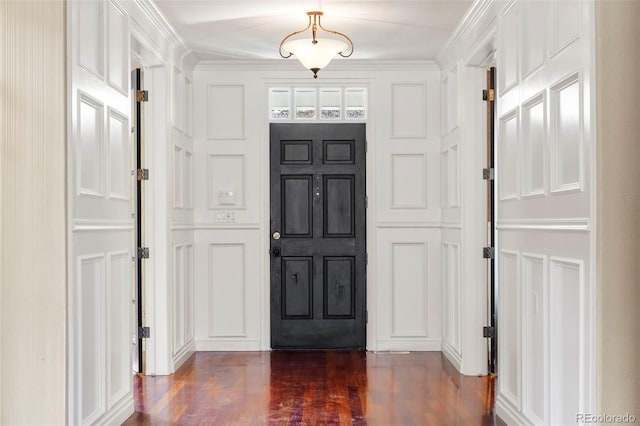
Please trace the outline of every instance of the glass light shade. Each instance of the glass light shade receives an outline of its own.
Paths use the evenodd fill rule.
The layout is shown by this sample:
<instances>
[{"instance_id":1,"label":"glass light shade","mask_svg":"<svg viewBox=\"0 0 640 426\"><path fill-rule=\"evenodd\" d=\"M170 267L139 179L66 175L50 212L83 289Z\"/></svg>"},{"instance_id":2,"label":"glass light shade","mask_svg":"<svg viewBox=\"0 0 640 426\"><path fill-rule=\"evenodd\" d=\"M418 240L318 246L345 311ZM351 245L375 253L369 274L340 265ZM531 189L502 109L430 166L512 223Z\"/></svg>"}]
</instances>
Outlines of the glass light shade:
<instances>
[{"instance_id":1,"label":"glass light shade","mask_svg":"<svg viewBox=\"0 0 640 426\"><path fill-rule=\"evenodd\" d=\"M328 65L332 58L337 54L347 49L347 44L338 40L330 39L316 39L317 43L313 44L311 39L297 39L286 43L282 46L283 50L291 53L308 69L321 69Z\"/></svg>"}]
</instances>

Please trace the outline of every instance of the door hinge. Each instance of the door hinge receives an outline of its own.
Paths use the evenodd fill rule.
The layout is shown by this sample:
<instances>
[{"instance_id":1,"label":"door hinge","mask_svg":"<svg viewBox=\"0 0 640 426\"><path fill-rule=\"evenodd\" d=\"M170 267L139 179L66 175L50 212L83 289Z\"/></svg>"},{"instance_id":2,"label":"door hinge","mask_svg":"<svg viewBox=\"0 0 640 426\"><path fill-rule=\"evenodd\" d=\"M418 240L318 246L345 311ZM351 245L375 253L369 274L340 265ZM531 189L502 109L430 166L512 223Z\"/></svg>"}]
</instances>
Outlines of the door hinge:
<instances>
[{"instance_id":1,"label":"door hinge","mask_svg":"<svg viewBox=\"0 0 640 426\"><path fill-rule=\"evenodd\" d=\"M368 252L365 252L365 265L368 265Z\"/></svg>"},{"instance_id":2,"label":"door hinge","mask_svg":"<svg viewBox=\"0 0 640 426\"><path fill-rule=\"evenodd\" d=\"M368 142L369 141L365 140L365 153L369 152L368 151Z\"/></svg>"},{"instance_id":3,"label":"door hinge","mask_svg":"<svg viewBox=\"0 0 640 426\"><path fill-rule=\"evenodd\" d=\"M150 338L150 327L138 327L138 337L139 339Z\"/></svg>"},{"instance_id":4,"label":"door hinge","mask_svg":"<svg viewBox=\"0 0 640 426\"><path fill-rule=\"evenodd\" d=\"M149 180L149 169L137 169L137 179L138 181Z\"/></svg>"},{"instance_id":5,"label":"door hinge","mask_svg":"<svg viewBox=\"0 0 640 426\"><path fill-rule=\"evenodd\" d=\"M487 90L483 90L482 93L482 97L483 101L488 101L493 102L495 99L495 90L493 89L489 89Z\"/></svg>"},{"instance_id":6,"label":"door hinge","mask_svg":"<svg viewBox=\"0 0 640 426\"><path fill-rule=\"evenodd\" d=\"M368 207L368 195L365 195L365 209L369 208Z\"/></svg>"},{"instance_id":7,"label":"door hinge","mask_svg":"<svg viewBox=\"0 0 640 426\"><path fill-rule=\"evenodd\" d=\"M495 257L495 248L493 247L484 247L483 250L483 258L488 259L494 259Z\"/></svg>"},{"instance_id":8,"label":"door hinge","mask_svg":"<svg viewBox=\"0 0 640 426\"><path fill-rule=\"evenodd\" d=\"M368 311L369 310L365 311L365 318L367 325L368 323Z\"/></svg>"},{"instance_id":9,"label":"door hinge","mask_svg":"<svg viewBox=\"0 0 640 426\"><path fill-rule=\"evenodd\" d=\"M494 180L495 178L495 169L493 168L484 168L483 171L482 175L484 180Z\"/></svg>"},{"instance_id":10,"label":"door hinge","mask_svg":"<svg viewBox=\"0 0 640 426\"><path fill-rule=\"evenodd\" d=\"M484 326L483 329L483 337L486 338L495 338L495 328L490 326Z\"/></svg>"},{"instance_id":11,"label":"door hinge","mask_svg":"<svg viewBox=\"0 0 640 426\"><path fill-rule=\"evenodd\" d=\"M139 102L147 102L149 99L149 94L147 90L138 90L136 93L136 101Z\"/></svg>"},{"instance_id":12,"label":"door hinge","mask_svg":"<svg viewBox=\"0 0 640 426\"><path fill-rule=\"evenodd\" d=\"M148 259L150 255L150 252L148 247L140 247L137 249L138 259Z\"/></svg>"}]
</instances>

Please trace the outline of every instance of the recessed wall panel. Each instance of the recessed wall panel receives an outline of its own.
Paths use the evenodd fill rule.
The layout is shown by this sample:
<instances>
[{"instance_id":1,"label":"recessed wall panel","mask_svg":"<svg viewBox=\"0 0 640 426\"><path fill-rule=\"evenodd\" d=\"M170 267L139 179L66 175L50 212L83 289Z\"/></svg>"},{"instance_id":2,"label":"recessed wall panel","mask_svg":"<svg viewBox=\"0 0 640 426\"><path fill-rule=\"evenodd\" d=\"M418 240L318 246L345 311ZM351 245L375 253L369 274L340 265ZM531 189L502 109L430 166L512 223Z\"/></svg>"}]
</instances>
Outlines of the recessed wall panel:
<instances>
[{"instance_id":1,"label":"recessed wall panel","mask_svg":"<svg viewBox=\"0 0 640 426\"><path fill-rule=\"evenodd\" d=\"M245 337L246 333L246 296L245 267L246 269L245 244L210 244L209 251L209 337Z\"/></svg>"},{"instance_id":2,"label":"recessed wall panel","mask_svg":"<svg viewBox=\"0 0 640 426\"><path fill-rule=\"evenodd\" d=\"M518 175L517 158L518 148L518 116L517 112L513 112L501 119L500 124L502 137L498 139L499 149L499 179L498 183L500 200L517 199L517 183Z\"/></svg>"},{"instance_id":3,"label":"recessed wall panel","mask_svg":"<svg viewBox=\"0 0 640 426\"><path fill-rule=\"evenodd\" d=\"M183 188L184 206L186 208L193 208L193 190L194 192L193 183L193 155L191 152L184 150L184 173L183 182L184 190Z\"/></svg>"},{"instance_id":4,"label":"recessed wall panel","mask_svg":"<svg viewBox=\"0 0 640 426\"><path fill-rule=\"evenodd\" d=\"M178 146L174 146L173 155L173 204L174 208L182 208L184 205L183 195L184 187L184 160L183 149Z\"/></svg>"},{"instance_id":5,"label":"recessed wall panel","mask_svg":"<svg viewBox=\"0 0 640 426\"><path fill-rule=\"evenodd\" d=\"M412 84L393 84L391 87L391 102L392 138L426 138L427 129L426 92L426 85L423 83L416 83Z\"/></svg>"},{"instance_id":6,"label":"recessed wall panel","mask_svg":"<svg viewBox=\"0 0 640 426\"><path fill-rule=\"evenodd\" d=\"M392 168L392 204L391 209L427 209L427 182L426 159L424 154L391 154Z\"/></svg>"},{"instance_id":7,"label":"recessed wall panel","mask_svg":"<svg viewBox=\"0 0 640 426\"><path fill-rule=\"evenodd\" d=\"M194 248L192 243L185 246L185 259L184 263L185 281L185 285L184 300L185 298L184 310L185 314L184 319L185 342L188 342L193 339L194 335Z\"/></svg>"},{"instance_id":8,"label":"recessed wall panel","mask_svg":"<svg viewBox=\"0 0 640 426\"><path fill-rule=\"evenodd\" d=\"M581 34L581 23L583 18L582 11L582 6L583 2L578 0L555 0L552 2L553 8L554 25L553 36L553 48L554 52L558 51L579 38Z\"/></svg>"},{"instance_id":9,"label":"recessed wall panel","mask_svg":"<svg viewBox=\"0 0 640 426\"><path fill-rule=\"evenodd\" d=\"M173 272L174 276L173 281L173 323L173 356L182 348L185 341L184 336L184 320L185 312L184 308L185 296L185 246L175 246L173 256Z\"/></svg>"},{"instance_id":10,"label":"recessed wall panel","mask_svg":"<svg viewBox=\"0 0 640 426\"><path fill-rule=\"evenodd\" d=\"M282 257L282 269L283 273L281 278L282 286L282 319L290 319L313 318L313 257Z\"/></svg>"},{"instance_id":11,"label":"recessed wall panel","mask_svg":"<svg viewBox=\"0 0 640 426\"><path fill-rule=\"evenodd\" d=\"M549 3L545 1L522 1L523 12L526 19L523 19L522 31L521 68L523 76L527 75L540 67L544 64L546 52L547 34L543 29L547 28L547 21L546 17Z\"/></svg>"},{"instance_id":12,"label":"recessed wall panel","mask_svg":"<svg viewBox=\"0 0 640 426\"><path fill-rule=\"evenodd\" d=\"M176 129L180 131L184 131L184 102L185 80L182 74L179 70L175 69L173 75L173 99L172 108L173 124Z\"/></svg>"},{"instance_id":13,"label":"recessed wall panel","mask_svg":"<svg viewBox=\"0 0 640 426\"><path fill-rule=\"evenodd\" d=\"M245 201L245 159L244 155L210 155L208 161L208 206L210 210L229 209L243 209ZM221 199L220 194L227 193L232 192L234 196Z\"/></svg>"},{"instance_id":14,"label":"recessed wall panel","mask_svg":"<svg viewBox=\"0 0 640 426\"><path fill-rule=\"evenodd\" d=\"M112 407L118 400L126 395L130 388L131 366L131 346L130 341L131 329L130 322L131 266L129 252L120 253L110 253L109 258L109 283L107 288L108 296L109 357L108 367L110 371L108 383L108 407Z\"/></svg>"},{"instance_id":15,"label":"recessed wall panel","mask_svg":"<svg viewBox=\"0 0 640 426\"><path fill-rule=\"evenodd\" d=\"M103 195L103 180L104 160L103 137L103 105L97 101L83 94L79 95L78 121L79 125L78 152L78 163L79 171L78 176L79 180L78 185L80 194L95 195Z\"/></svg>"},{"instance_id":16,"label":"recessed wall panel","mask_svg":"<svg viewBox=\"0 0 640 426\"><path fill-rule=\"evenodd\" d=\"M355 317L355 257L324 257L323 264L324 268L323 272L324 306L324 318L333 318L337 319L351 318Z\"/></svg>"},{"instance_id":17,"label":"recessed wall panel","mask_svg":"<svg viewBox=\"0 0 640 426\"><path fill-rule=\"evenodd\" d=\"M440 162L440 177L441 181L440 185L441 199L442 208L446 208L450 207L449 180L449 160L448 158L449 154L448 150L441 153Z\"/></svg>"},{"instance_id":18,"label":"recessed wall panel","mask_svg":"<svg viewBox=\"0 0 640 426\"><path fill-rule=\"evenodd\" d=\"M523 255L523 266L524 316L523 352L525 355L523 361L524 404L523 411L529 416L536 419L537 423L544 424L549 424L547 415L548 401L547 381L549 372L547 358L548 351L547 316L547 290L546 257L537 255Z\"/></svg>"},{"instance_id":19,"label":"recessed wall panel","mask_svg":"<svg viewBox=\"0 0 640 426\"><path fill-rule=\"evenodd\" d=\"M193 83L187 79L185 79L185 97L184 110L185 134L190 137L193 135Z\"/></svg>"},{"instance_id":20,"label":"recessed wall panel","mask_svg":"<svg viewBox=\"0 0 640 426\"><path fill-rule=\"evenodd\" d=\"M111 86L123 93L126 94L128 89L128 56L128 43L129 39L128 22L127 16L113 3L109 1L108 6L108 35L107 39L108 43L108 81Z\"/></svg>"},{"instance_id":21,"label":"recessed wall panel","mask_svg":"<svg viewBox=\"0 0 640 426\"><path fill-rule=\"evenodd\" d=\"M208 139L242 139L245 137L244 100L244 86L240 85L209 85L207 91L207 131Z\"/></svg>"},{"instance_id":22,"label":"recessed wall panel","mask_svg":"<svg viewBox=\"0 0 640 426\"><path fill-rule=\"evenodd\" d=\"M392 283L392 297L391 310L392 324L391 337L427 337L427 243L392 243Z\"/></svg>"},{"instance_id":23,"label":"recessed wall panel","mask_svg":"<svg viewBox=\"0 0 640 426\"><path fill-rule=\"evenodd\" d=\"M442 329L442 336L444 341L451 344L451 330L450 321L451 303L452 305L450 294L450 274L449 251L449 243L442 243L441 254L442 257L441 262L442 290L442 316L443 320Z\"/></svg>"},{"instance_id":24,"label":"recessed wall panel","mask_svg":"<svg viewBox=\"0 0 640 426\"><path fill-rule=\"evenodd\" d=\"M105 286L105 256L95 256L91 257L79 258L79 279L80 322L81 326L80 339L80 357L81 417L84 423L92 423L105 411L104 402L104 388L105 384L100 378L104 376L104 346L103 341L105 329L105 322L101 319L105 317L103 302ZM100 375L95 372L102 372Z\"/></svg>"},{"instance_id":25,"label":"recessed wall panel","mask_svg":"<svg viewBox=\"0 0 640 426\"><path fill-rule=\"evenodd\" d=\"M131 163L131 157L128 126L128 121L126 117L113 110L109 110L108 115L108 129L109 173L109 197L128 200L130 195Z\"/></svg>"},{"instance_id":26,"label":"recessed wall panel","mask_svg":"<svg viewBox=\"0 0 640 426\"><path fill-rule=\"evenodd\" d=\"M519 44L519 36L520 31L519 22L519 3L513 2L511 6L505 11L500 20L500 30L499 34L501 47L500 54L498 80L501 94L503 94L511 88L518 82Z\"/></svg>"},{"instance_id":27,"label":"recessed wall panel","mask_svg":"<svg viewBox=\"0 0 640 426\"><path fill-rule=\"evenodd\" d=\"M550 376L551 380L550 389L551 410L552 416L550 420L550 424L567 424L571 421L575 422L575 413L580 412L580 396L584 389L580 377L584 374L581 370L582 364L580 355L585 349L582 338L585 325L582 321L580 307L582 303L583 273L583 264L581 260L571 259L550 258L550 265L550 344Z\"/></svg>"},{"instance_id":28,"label":"recessed wall panel","mask_svg":"<svg viewBox=\"0 0 640 426\"><path fill-rule=\"evenodd\" d=\"M462 305L460 290L460 279L459 275L460 261L460 249L458 244L449 244L448 247L449 275L448 277L450 306L449 313L450 340L449 341L453 348L460 352L461 348L461 337L460 329L461 325L460 308Z\"/></svg>"},{"instance_id":29,"label":"recessed wall panel","mask_svg":"<svg viewBox=\"0 0 640 426\"><path fill-rule=\"evenodd\" d=\"M448 197L449 203L451 207L459 207L459 163L458 146L456 145L451 148L448 155L449 165L447 169L448 176L447 183L449 196Z\"/></svg>"},{"instance_id":30,"label":"recessed wall panel","mask_svg":"<svg viewBox=\"0 0 640 426\"><path fill-rule=\"evenodd\" d=\"M579 74L574 74L552 88L552 107L551 112L553 137L552 138L552 179L554 191L561 190L579 189L581 185L582 165L581 141L582 137L581 129L582 115Z\"/></svg>"},{"instance_id":31,"label":"recessed wall panel","mask_svg":"<svg viewBox=\"0 0 640 426\"><path fill-rule=\"evenodd\" d=\"M499 305L502 313L498 333L499 337L500 369L499 379L501 391L514 405L518 406L520 398L519 362L520 358L520 315L519 290L521 283L519 272L519 254L508 251L501 251L499 257Z\"/></svg>"},{"instance_id":32,"label":"recessed wall panel","mask_svg":"<svg viewBox=\"0 0 640 426\"><path fill-rule=\"evenodd\" d=\"M446 104L447 108L446 114L447 118L447 128L450 132L456 129L459 125L458 100L458 78L457 69L455 69L448 74L446 90L446 96L447 100Z\"/></svg>"},{"instance_id":33,"label":"recessed wall panel","mask_svg":"<svg viewBox=\"0 0 640 426\"><path fill-rule=\"evenodd\" d=\"M95 74L101 78L104 78L104 25L103 20L105 3L96 1L83 1L78 3L78 14L80 18L78 20L80 37L77 44L79 47L79 65L83 68Z\"/></svg>"},{"instance_id":34,"label":"recessed wall panel","mask_svg":"<svg viewBox=\"0 0 640 426\"><path fill-rule=\"evenodd\" d=\"M523 124L522 133L521 167L522 173L522 195L525 196L531 195L544 194L545 190L545 140L547 140L546 123L546 106L544 94L540 94L522 106L522 120Z\"/></svg>"}]
</instances>

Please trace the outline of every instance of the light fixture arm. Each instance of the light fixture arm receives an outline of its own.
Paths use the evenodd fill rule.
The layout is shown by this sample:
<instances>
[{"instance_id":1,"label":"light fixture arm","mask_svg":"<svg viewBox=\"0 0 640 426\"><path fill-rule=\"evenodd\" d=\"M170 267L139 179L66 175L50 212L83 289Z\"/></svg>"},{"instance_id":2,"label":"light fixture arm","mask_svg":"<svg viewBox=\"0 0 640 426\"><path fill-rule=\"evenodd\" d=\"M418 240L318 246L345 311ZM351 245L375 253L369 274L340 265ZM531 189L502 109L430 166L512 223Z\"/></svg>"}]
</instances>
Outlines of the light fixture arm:
<instances>
[{"instance_id":1,"label":"light fixture arm","mask_svg":"<svg viewBox=\"0 0 640 426\"><path fill-rule=\"evenodd\" d=\"M340 32L324 28L321 23L321 17L324 12L316 11L311 11L307 13L309 19L309 23L304 29L294 32L286 36L281 42L279 46L279 53L282 58L289 58L294 55L288 51L288 55L283 54L282 48L286 41L292 37L302 33L306 31L310 28L312 28L312 37L313 35L312 43L317 45L317 34L318 28L328 33L340 36L347 40L349 45L349 53L339 52L339 55L346 58L352 56L354 49L354 45L351 39L346 35Z\"/></svg>"},{"instance_id":2,"label":"light fixture arm","mask_svg":"<svg viewBox=\"0 0 640 426\"><path fill-rule=\"evenodd\" d=\"M293 54L289 52L287 56L283 55L282 47L286 41L290 38L294 36L302 33L308 30L312 25L312 17L313 16L308 13L309 17L309 22L307 26L303 29L298 31L296 31L286 36L281 42L279 48L279 53L282 58L289 58L294 55ZM315 39L315 31L314 33L314 41Z\"/></svg>"},{"instance_id":3,"label":"light fixture arm","mask_svg":"<svg viewBox=\"0 0 640 426\"><path fill-rule=\"evenodd\" d=\"M340 36L346 39L348 42L350 48L348 54L344 54L344 52L337 53L341 56L346 58L351 56L353 53L354 49L354 45L351 39L346 35L340 32L324 28L321 23L320 18L320 16L318 16L318 25L323 31L336 35ZM315 39L315 30L314 32L314 41ZM314 25L315 23L315 16L314 18Z\"/></svg>"}]
</instances>

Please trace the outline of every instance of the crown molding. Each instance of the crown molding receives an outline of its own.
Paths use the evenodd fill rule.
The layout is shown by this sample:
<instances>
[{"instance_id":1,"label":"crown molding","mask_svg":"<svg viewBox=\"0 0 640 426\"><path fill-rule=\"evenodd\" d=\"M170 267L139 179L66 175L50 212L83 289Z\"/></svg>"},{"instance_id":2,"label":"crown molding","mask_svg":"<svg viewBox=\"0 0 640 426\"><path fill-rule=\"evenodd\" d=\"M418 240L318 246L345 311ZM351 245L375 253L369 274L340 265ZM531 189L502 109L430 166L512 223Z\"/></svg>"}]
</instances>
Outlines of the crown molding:
<instances>
[{"instance_id":1,"label":"crown molding","mask_svg":"<svg viewBox=\"0 0 640 426\"><path fill-rule=\"evenodd\" d=\"M499 12L506 4L507 0L476 0L471 6L459 23L448 40L445 43L436 56L435 61L444 71L455 67L455 61L460 58L464 57L471 48L486 34L495 26L497 17Z\"/></svg>"}]
</instances>

